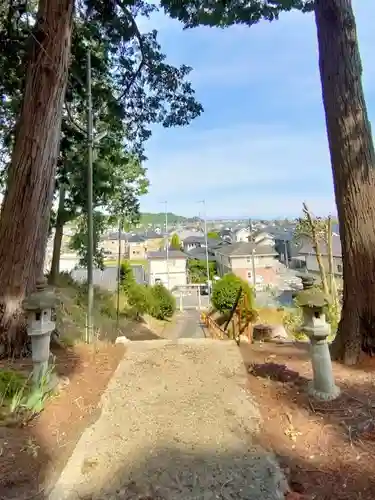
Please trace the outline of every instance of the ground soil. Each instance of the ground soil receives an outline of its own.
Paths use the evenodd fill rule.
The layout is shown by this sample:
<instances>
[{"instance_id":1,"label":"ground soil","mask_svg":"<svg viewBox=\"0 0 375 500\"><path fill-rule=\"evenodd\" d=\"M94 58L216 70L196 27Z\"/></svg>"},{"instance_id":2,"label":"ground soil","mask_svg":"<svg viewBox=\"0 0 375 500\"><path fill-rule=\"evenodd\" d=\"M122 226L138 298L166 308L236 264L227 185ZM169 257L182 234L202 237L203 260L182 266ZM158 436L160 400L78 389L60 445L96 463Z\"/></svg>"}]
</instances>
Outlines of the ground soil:
<instances>
[{"instance_id":1,"label":"ground soil","mask_svg":"<svg viewBox=\"0 0 375 500\"><path fill-rule=\"evenodd\" d=\"M253 440L261 418L256 405L245 389L247 377L237 345L208 339L181 338L176 340L133 342L129 345L126 357L120 364L103 399L102 413L96 422L82 437L50 496L50 500L70 500L78 498L85 500L211 500L215 499L258 500L279 500L286 489L286 484L272 453L267 452Z\"/></svg>"},{"instance_id":2,"label":"ground soil","mask_svg":"<svg viewBox=\"0 0 375 500\"><path fill-rule=\"evenodd\" d=\"M90 346L82 344L65 350L60 349L56 351L56 371L64 382L61 391L48 401L43 412L31 422L22 427L0 427L0 500L15 499L20 500L43 499L50 486L57 478L65 465L84 429L96 420L100 411L100 398L124 354L124 346L98 342ZM12 362L0 362L0 369L10 365L19 370L30 370L30 360Z\"/></svg>"},{"instance_id":3,"label":"ground soil","mask_svg":"<svg viewBox=\"0 0 375 500\"><path fill-rule=\"evenodd\" d=\"M306 344L284 346L267 343L262 344L245 344L240 346L244 361L249 371L248 388L258 402L263 418L263 429L260 435L261 444L276 453L287 474L292 489L295 493L288 495L290 500L305 499L334 500L373 500L375 496L375 396L374 392L375 372L375 360L367 359L358 367L350 368L337 364L333 364L336 381L342 390L342 394L335 402L323 403L311 400L307 397L306 388L307 381L312 378L311 367Z\"/></svg>"}]
</instances>

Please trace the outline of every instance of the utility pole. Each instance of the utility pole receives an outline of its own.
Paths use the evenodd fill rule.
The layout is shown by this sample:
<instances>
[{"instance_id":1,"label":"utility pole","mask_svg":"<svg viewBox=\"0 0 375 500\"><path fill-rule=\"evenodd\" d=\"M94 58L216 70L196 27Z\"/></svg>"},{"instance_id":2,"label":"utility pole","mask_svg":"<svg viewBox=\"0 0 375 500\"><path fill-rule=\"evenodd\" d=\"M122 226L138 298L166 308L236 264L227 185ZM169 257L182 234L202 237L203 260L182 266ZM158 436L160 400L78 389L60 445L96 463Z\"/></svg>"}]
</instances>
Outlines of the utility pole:
<instances>
[{"instance_id":1,"label":"utility pole","mask_svg":"<svg viewBox=\"0 0 375 500\"><path fill-rule=\"evenodd\" d=\"M118 336L119 334L119 321L120 301L121 276L121 256L122 258L121 251L122 230L123 222L123 218L119 216L118 231L118 250L117 273L117 296L116 319L116 331Z\"/></svg>"},{"instance_id":2,"label":"utility pole","mask_svg":"<svg viewBox=\"0 0 375 500\"><path fill-rule=\"evenodd\" d=\"M256 276L255 255L255 240L253 234L253 229L252 220L253 219L249 218L249 233L250 233L249 237L249 241L251 242L253 246L251 254L252 270L253 294L256 295Z\"/></svg>"},{"instance_id":3,"label":"utility pole","mask_svg":"<svg viewBox=\"0 0 375 500\"><path fill-rule=\"evenodd\" d=\"M285 264L288 269L289 267L289 259L287 245L287 240L284 240L284 250Z\"/></svg>"},{"instance_id":4,"label":"utility pole","mask_svg":"<svg viewBox=\"0 0 375 500\"><path fill-rule=\"evenodd\" d=\"M203 204L204 214L203 212L204 220L204 227L205 243L206 249L205 253L206 257L206 266L207 278L208 296L208 300L210 304L211 290L211 285L209 271L209 266L208 245L208 237L207 226L206 205L205 200L201 200L203 201L199 202Z\"/></svg>"},{"instance_id":5,"label":"utility pole","mask_svg":"<svg viewBox=\"0 0 375 500\"><path fill-rule=\"evenodd\" d=\"M87 56L87 136L88 158L87 181L87 220L88 234L87 257L87 273L88 295L87 324L87 330L86 339L89 344L92 341L93 335L93 313L94 299L93 276L93 255L94 251L93 232L93 141L93 120L92 103L91 80L91 53L88 49Z\"/></svg>"},{"instance_id":6,"label":"utility pole","mask_svg":"<svg viewBox=\"0 0 375 500\"><path fill-rule=\"evenodd\" d=\"M161 202L165 205L165 227L166 247L166 260L167 280L167 286L168 290L170 289L170 285L169 264L169 248L168 227L168 206L167 201L163 201L165 202Z\"/></svg>"},{"instance_id":7,"label":"utility pole","mask_svg":"<svg viewBox=\"0 0 375 500\"><path fill-rule=\"evenodd\" d=\"M249 237L249 241L253 241L253 229L252 220L250 217L248 221L249 223L249 233L250 233Z\"/></svg>"}]
</instances>

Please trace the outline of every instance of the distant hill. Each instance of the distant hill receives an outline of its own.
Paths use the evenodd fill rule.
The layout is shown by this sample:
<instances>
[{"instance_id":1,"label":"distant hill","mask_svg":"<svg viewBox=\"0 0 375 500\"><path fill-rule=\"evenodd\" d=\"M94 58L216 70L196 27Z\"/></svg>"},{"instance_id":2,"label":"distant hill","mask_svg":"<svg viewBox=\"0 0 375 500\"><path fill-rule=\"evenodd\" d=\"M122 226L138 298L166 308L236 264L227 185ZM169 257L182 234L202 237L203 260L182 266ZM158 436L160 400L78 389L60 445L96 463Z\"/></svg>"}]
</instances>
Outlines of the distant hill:
<instances>
[{"instance_id":1,"label":"distant hill","mask_svg":"<svg viewBox=\"0 0 375 500\"><path fill-rule=\"evenodd\" d=\"M141 216L140 224L145 225L151 224L154 225L161 225L165 224L165 215L164 211L159 213L142 213ZM187 222L188 218L174 214L175 213L168 212L167 214L168 220L168 224L177 224Z\"/></svg>"}]
</instances>

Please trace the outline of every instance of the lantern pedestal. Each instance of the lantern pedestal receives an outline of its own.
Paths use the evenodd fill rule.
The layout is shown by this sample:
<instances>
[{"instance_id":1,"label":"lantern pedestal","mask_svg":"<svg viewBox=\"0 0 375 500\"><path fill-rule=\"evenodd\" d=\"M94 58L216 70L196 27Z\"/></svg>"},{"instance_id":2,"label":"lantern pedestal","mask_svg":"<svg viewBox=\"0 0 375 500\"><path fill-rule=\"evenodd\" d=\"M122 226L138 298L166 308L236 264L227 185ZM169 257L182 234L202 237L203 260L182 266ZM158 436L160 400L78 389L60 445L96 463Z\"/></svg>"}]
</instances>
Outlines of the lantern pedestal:
<instances>
[{"instance_id":1,"label":"lantern pedestal","mask_svg":"<svg viewBox=\"0 0 375 500\"><path fill-rule=\"evenodd\" d=\"M55 328L56 322L55 308L58 302L59 302L53 290L48 288L46 280L43 278L37 281L36 287L36 291L24 300L23 307L27 315L28 325L27 332L31 339L32 349L33 372L32 379L35 386L49 389L50 383L50 374L48 369L48 365L50 354L50 343L51 335Z\"/></svg>"},{"instance_id":2,"label":"lantern pedestal","mask_svg":"<svg viewBox=\"0 0 375 500\"><path fill-rule=\"evenodd\" d=\"M314 284L314 280L311 276L302 275L303 290L296 295L297 303L303 310L303 324L300 330L310 338L310 352L313 374L313 379L308 385L308 394L314 398L323 401L328 401L336 399L340 394L340 389L335 385L328 342L328 337L331 331L330 325L326 322L325 309L330 304L330 299L320 290Z\"/></svg>"}]
</instances>

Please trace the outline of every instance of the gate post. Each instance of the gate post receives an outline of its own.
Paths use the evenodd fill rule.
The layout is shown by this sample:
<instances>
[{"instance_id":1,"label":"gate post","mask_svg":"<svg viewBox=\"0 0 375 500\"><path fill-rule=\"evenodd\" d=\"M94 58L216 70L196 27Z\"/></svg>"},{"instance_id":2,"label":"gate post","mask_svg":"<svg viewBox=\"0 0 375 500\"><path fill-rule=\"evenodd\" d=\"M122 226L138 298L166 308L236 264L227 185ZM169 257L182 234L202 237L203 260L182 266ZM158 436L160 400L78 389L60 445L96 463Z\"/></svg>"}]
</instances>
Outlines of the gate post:
<instances>
[{"instance_id":1,"label":"gate post","mask_svg":"<svg viewBox=\"0 0 375 500\"><path fill-rule=\"evenodd\" d=\"M180 301L179 299L180 304L179 305L180 311L183 311L183 296L181 288L180 291Z\"/></svg>"}]
</instances>

